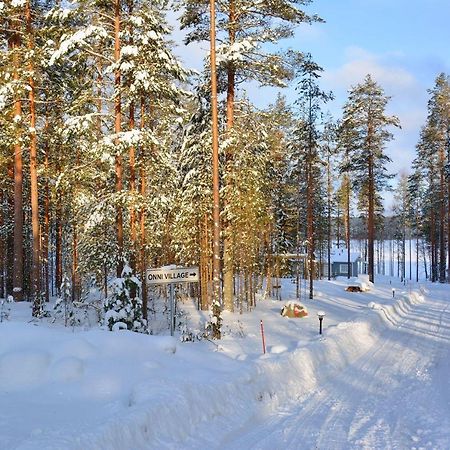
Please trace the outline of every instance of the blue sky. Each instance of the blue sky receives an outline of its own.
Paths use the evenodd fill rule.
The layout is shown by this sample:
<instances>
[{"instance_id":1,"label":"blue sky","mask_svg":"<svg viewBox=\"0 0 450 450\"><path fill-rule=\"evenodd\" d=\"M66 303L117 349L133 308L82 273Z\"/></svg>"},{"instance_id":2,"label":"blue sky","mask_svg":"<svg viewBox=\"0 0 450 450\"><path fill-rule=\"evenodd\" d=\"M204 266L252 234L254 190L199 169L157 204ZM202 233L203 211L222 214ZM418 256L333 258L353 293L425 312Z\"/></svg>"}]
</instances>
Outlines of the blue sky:
<instances>
[{"instance_id":1,"label":"blue sky","mask_svg":"<svg viewBox=\"0 0 450 450\"><path fill-rule=\"evenodd\" d=\"M402 130L394 130L395 140L388 145L388 152L393 161L390 167L391 172L408 171L415 154L415 146L426 117L428 96L427 89L431 88L437 75L441 72L450 73L450 56L448 48L450 41L450 2L446 0L315 0L307 9L325 19L327 23L301 27L290 45L300 50L309 51L325 71L322 79L323 87L334 91L336 99L332 107L333 114L338 115L341 107L346 98L348 89L362 80L370 72L392 98L387 110L400 118Z\"/></svg>"},{"instance_id":2,"label":"blue sky","mask_svg":"<svg viewBox=\"0 0 450 450\"><path fill-rule=\"evenodd\" d=\"M324 68L322 83L323 89L333 91L336 97L333 103L328 106L334 116L338 117L350 87L362 81L366 74L370 73L392 98L388 108L389 113L397 115L401 120L402 130L394 130L395 140L388 144L387 152L393 160L389 169L393 173L408 171L415 154L415 148L421 127L425 121L428 96L427 89L431 88L437 75L441 72L450 73L450 26L448 22L450 17L450 0L315 0L305 9L310 14L316 13L324 19L326 23L301 26L296 33L295 38L281 43L283 48L291 48L311 53L316 62ZM188 65L198 67L209 45L205 44L195 47L179 48L178 52ZM275 98L277 91L273 89L248 89L248 95L258 106L265 106ZM292 88L284 91L289 101L294 101L295 94ZM389 208L391 200L385 205Z\"/></svg>"}]
</instances>

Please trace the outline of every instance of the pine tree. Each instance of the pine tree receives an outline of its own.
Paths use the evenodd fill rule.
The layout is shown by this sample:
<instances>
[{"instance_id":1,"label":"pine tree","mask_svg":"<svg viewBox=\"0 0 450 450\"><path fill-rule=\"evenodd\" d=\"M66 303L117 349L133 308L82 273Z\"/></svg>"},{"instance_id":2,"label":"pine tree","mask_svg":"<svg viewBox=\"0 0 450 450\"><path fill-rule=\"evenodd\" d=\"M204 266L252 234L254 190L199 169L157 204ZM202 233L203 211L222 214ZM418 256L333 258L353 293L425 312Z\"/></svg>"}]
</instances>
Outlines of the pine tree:
<instances>
[{"instance_id":1,"label":"pine tree","mask_svg":"<svg viewBox=\"0 0 450 450\"><path fill-rule=\"evenodd\" d=\"M350 153L350 158L344 170L353 173L353 183L357 191L364 192L367 197L368 207L367 227L368 243L368 272L370 281L374 283L374 249L375 227L375 206L376 196L386 185L391 176L387 174L386 165L390 160L384 151L384 145L394 137L388 130L388 126L399 126L399 120L394 116L388 116L385 112L386 106L389 100L380 86L368 75L363 82L350 90L348 99L344 107L342 126L347 133L348 139L346 144Z\"/></svg>"},{"instance_id":2,"label":"pine tree","mask_svg":"<svg viewBox=\"0 0 450 450\"><path fill-rule=\"evenodd\" d=\"M401 261L402 263L401 276L402 282L406 277L406 241L408 237L411 239L411 235L410 231L412 226L411 219L412 218L413 200L411 196L410 188L407 175L403 173L400 176L394 198L395 202L393 210L395 219L397 223L397 231L398 235L397 237L401 245Z\"/></svg>"},{"instance_id":3,"label":"pine tree","mask_svg":"<svg viewBox=\"0 0 450 450\"><path fill-rule=\"evenodd\" d=\"M296 148L296 163L304 168L306 180L306 218L307 226L306 235L309 271L309 298L313 299L314 294L313 283L315 275L314 271L318 220L317 208L321 197L317 195L320 184L319 180L321 170L319 166L322 162L319 151L320 138L319 123L321 119L320 105L332 99L332 94L321 91L317 81L323 69L312 61L311 55L307 55L302 61L298 70L300 79L297 88L299 97L297 101L300 111L299 123L294 132L292 145Z\"/></svg>"},{"instance_id":4,"label":"pine tree","mask_svg":"<svg viewBox=\"0 0 450 450\"><path fill-rule=\"evenodd\" d=\"M235 122L236 86L245 81L256 81L262 85L283 86L288 79L292 77L292 69L286 56L268 51L267 43L274 44L284 38L292 37L294 25L304 22L320 21L317 16L308 16L299 7L310 2L301 0L292 1L286 0L278 0L274 2L228 0L218 4L218 36L222 43L217 50L217 57L219 68L219 78L226 94L226 138L229 142ZM209 27L207 11L208 2L196 0L185 0L185 12L182 18L182 26L193 30L187 35L186 43L208 39ZM232 219L224 214L224 248L223 252L224 268L224 309L233 310L233 275L234 265L232 249L233 245L232 241L234 233ZM225 149L225 172L229 172L234 165L233 161L237 149L229 144ZM227 191L231 193L232 187L227 185ZM225 196L225 204L230 201ZM230 176L228 181L234 178Z\"/></svg>"},{"instance_id":5,"label":"pine tree","mask_svg":"<svg viewBox=\"0 0 450 450\"><path fill-rule=\"evenodd\" d=\"M422 180L425 186L426 194L423 199L423 207L425 218L425 236L430 246L431 280L445 282L448 277L447 271L450 264L448 257L450 253L449 244L450 240L449 235L449 178L448 173L450 150L450 86L448 76L441 73L436 79L434 88L429 91L431 97L428 103L428 115L426 124L422 129L419 142L417 146L417 157L413 163L416 170L416 178ZM447 234L444 232L447 226Z\"/></svg>"},{"instance_id":6,"label":"pine tree","mask_svg":"<svg viewBox=\"0 0 450 450\"><path fill-rule=\"evenodd\" d=\"M75 4L72 9L55 8L49 18L53 26L66 30L54 39L55 43L49 58L49 65L53 71L60 70L64 72L64 98L69 98L61 136L65 146L77 148L75 164L64 164L59 186L78 190L69 209L72 217L73 261L79 274L94 271L99 279L103 275L105 290L107 274L114 264L120 271L122 258L128 258L134 267L138 259L142 275L151 250L156 258L162 258L161 249L153 245L158 238L169 239L170 230L164 217L166 201L163 193L173 191L174 180L171 148L173 144L172 128L181 114L180 101L186 93L179 85L189 76L173 55L166 38L169 32L159 9L165 3L146 4L141 2L105 4L84 0ZM80 74L80 66L85 68L81 79L75 75L65 78L75 67ZM137 244L136 211L139 212L140 249ZM115 209L115 223L111 222L111 210ZM155 228L153 233L146 232L146 225ZM153 177L151 185L146 182L148 177ZM158 209L158 203L162 203L165 208ZM128 166L124 157L128 153Z\"/></svg>"},{"instance_id":7,"label":"pine tree","mask_svg":"<svg viewBox=\"0 0 450 450\"><path fill-rule=\"evenodd\" d=\"M327 203L326 208L327 218L326 222L327 248L327 277L329 281L332 275L331 270L331 251L333 244L333 223L332 219L335 210L334 191L334 181L335 177L334 170L334 158L337 152L337 124L329 116L325 122L321 142L321 151L326 167L326 180Z\"/></svg>"},{"instance_id":8,"label":"pine tree","mask_svg":"<svg viewBox=\"0 0 450 450\"><path fill-rule=\"evenodd\" d=\"M139 332L146 332L146 321L143 317L142 306L142 301L139 295L141 286L141 281L134 276L130 267L125 264L121 277L112 280L111 293L110 297L105 300L104 305L104 322L110 331L116 331L122 329Z\"/></svg>"}]
</instances>

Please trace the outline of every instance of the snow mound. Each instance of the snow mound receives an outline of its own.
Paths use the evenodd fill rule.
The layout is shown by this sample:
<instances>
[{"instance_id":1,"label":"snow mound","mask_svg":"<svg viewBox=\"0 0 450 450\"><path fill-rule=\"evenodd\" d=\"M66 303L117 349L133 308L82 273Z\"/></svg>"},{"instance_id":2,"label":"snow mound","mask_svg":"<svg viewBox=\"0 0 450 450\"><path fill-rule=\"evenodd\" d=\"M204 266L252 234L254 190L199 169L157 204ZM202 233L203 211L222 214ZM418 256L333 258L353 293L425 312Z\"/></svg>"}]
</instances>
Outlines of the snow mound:
<instances>
[{"instance_id":1,"label":"snow mound","mask_svg":"<svg viewBox=\"0 0 450 450\"><path fill-rule=\"evenodd\" d=\"M367 292L373 289L374 285L368 279L364 278L358 278L360 277L356 278L351 278L347 283L347 290L349 290L352 288L356 288L360 290L362 292Z\"/></svg>"},{"instance_id":2,"label":"snow mound","mask_svg":"<svg viewBox=\"0 0 450 450\"><path fill-rule=\"evenodd\" d=\"M75 357L65 357L67 358L62 358L56 361L51 367L52 377L55 381L61 381L65 382L77 380L81 378L84 372L84 366L83 361Z\"/></svg>"},{"instance_id":3,"label":"snow mound","mask_svg":"<svg viewBox=\"0 0 450 450\"><path fill-rule=\"evenodd\" d=\"M63 341L60 345L56 347L55 352L55 356L71 356L82 360L86 359L93 358L98 355L98 349L92 344L85 339L81 338L77 338L66 341Z\"/></svg>"},{"instance_id":4,"label":"snow mound","mask_svg":"<svg viewBox=\"0 0 450 450\"><path fill-rule=\"evenodd\" d=\"M286 346L282 345L274 345L269 349L270 353L275 354L280 354L285 352L289 349Z\"/></svg>"},{"instance_id":5,"label":"snow mound","mask_svg":"<svg viewBox=\"0 0 450 450\"><path fill-rule=\"evenodd\" d=\"M5 353L0 356L0 390L19 390L34 386L41 383L46 378L51 359L49 354L45 351L35 350L22 350Z\"/></svg>"}]
</instances>

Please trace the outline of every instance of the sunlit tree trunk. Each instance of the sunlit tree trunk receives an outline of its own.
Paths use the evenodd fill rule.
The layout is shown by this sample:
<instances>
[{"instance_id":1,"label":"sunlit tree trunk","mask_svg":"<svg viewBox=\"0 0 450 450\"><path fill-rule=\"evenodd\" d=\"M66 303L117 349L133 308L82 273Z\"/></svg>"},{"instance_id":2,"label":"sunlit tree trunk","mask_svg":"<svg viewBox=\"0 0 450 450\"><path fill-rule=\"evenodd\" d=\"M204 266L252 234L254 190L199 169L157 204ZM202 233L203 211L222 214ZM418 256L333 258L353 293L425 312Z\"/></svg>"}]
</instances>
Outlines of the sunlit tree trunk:
<instances>
[{"instance_id":1,"label":"sunlit tree trunk","mask_svg":"<svg viewBox=\"0 0 450 450\"><path fill-rule=\"evenodd\" d=\"M33 316L37 316L40 312L41 306L40 283L40 235L39 212L38 187L37 166L37 151L36 118L35 87L33 71L33 62L29 62L29 70L31 74L29 81L29 97L30 119L30 179L31 201L32 231L32 259L31 282L31 295L33 303L33 308L32 312ZM28 42L28 48L31 53L34 48L30 1L26 2L26 23Z\"/></svg>"},{"instance_id":2,"label":"sunlit tree trunk","mask_svg":"<svg viewBox=\"0 0 450 450\"><path fill-rule=\"evenodd\" d=\"M136 210L134 204L134 199L136 191L136 166L135 149L132 145L129 150L129 164L130 174L129 185L132 202L130 209L130 229L132 247L130 265L134 272L136 269L137 235L136 222ZM135 107L132 101L130 105L129 118L129 125L131 131L135 128Z\"/></svg>"},{"instance_id":3,"label":"sunlit tree trunk","mask_svg":"<svg viewBox=\"0 0 450 450\"><path fill-rule=\"evenodd\" d=\"M24 221L23 214L23 170L22 149L20 136L21 130L16 135L14 147L14 241L13 272L13 297L15 301L23 301L23 253L24 249L23 236ZM19 72L20 64L19 53L21 45L21 38L19 32L19 24L17 19L12 20L12 34L10 44L13 54L13 68L14 66L13 78L16 84L19 84ZM14 121L20 122L22 118L22 106L20 94L15 94L13 118Z\"/></svg>"},{"instance_id":4,"label":"sunlit tree trunk","mask_svg":"<svg viewBox=\"0 0 450 450\"><path fill-rule=\"evenodd\" d=\"M446 248L445 241L446 237L445 233L446 211L446 193L445 172L445 155L444 150L442 147L439 153L440 171L439 200L440 205L439 212L439 282L445 283L446 279Z\"/></svg>"},{"instance_id":5,"label":"sunlit tree trunk","mask_svg":"<svg viewBox=\"0 0 450 450\"><path fill-rule=\"evenodd\" d=\"M328 149L327 158L327 264L328 280L331 280L331 259L332 237L332 218L331 220L332 212L332 196L333 190L331 174L331 169L330 152Z\"/></svg>"},{"instance_id":6,"label":"sunlit tree trunk","mask_svg":"<svg viewBox=\"0 0 450 450\"><path fill-rule=\"evenodd\" d=\"M115 121L114 130L116 134L116 138L115 143L118 148L115 160L116 188L116 193L120 194L123 188L123 166L122 157L119 148L120 144L120 140L118 135L121 131L121 97L120 93L121 79L120 69L116 68L115 72L114 93L114 113ZM121 199L116 207L116 234L118 249L117 274L118 278L122 275L123 267L123 213ZM121 22L121 5L120 0L114 0L114 59L117 64L119 60L121 44L120 40Z\"/></svg>"},{"instance_id":7,"label":"sunlit tree trunk","mask_svg":"<svg viewBox=\"0 0 450 450\"><path fill-rule=\"evenodd\" d=\"M41 254L43 263L45 298L46 302L48 302L50 297L49 288L50 279L49 254L50 225L50 199L49 176L49 146L47 141L44 148L44 162L46 173L44 196L44 226L42 250ZM45 128L48 129L48 118L46 118Z\"/></svg>"},{"instance_id":8,"label":"sunlit tree trunk","mask_svg":"<svg viewBox=\"0 0 450 450\"><path fill-rule=\"evenodd\" d=\"M221 330L219 325L220 319L220 313L223 306L220 285L221 268L220 251L220 209L219 186L219 156L218 133L218 113L217 90L216 51L216 23L215 0L210 0L210 52L211 74L211 97L212 119L212 156L213 164L212 168L213 174L213 251L212 255L213 277L213 295L212 310L215 321L213 325L213 337L217 339L221 339Z\"/></svg>"},{"instance_id":9,"label":"sunlit tree trunk","mask_svg":"<svg viewBox=\"0 0 450 450\"><path fill-rule=\"evenodd\" d=\"M130 208L130 229L132 249L130 261L130 265L135 273L137 266L136 262L137 258L137 247L138 249L136 219L137 221L136 209L134 205L136 190L136 158L135 154L136 152L134 146L131 146L129 150L129 187L131 199L132 202ZM135 130L135 102L131 100L129 108L129 130ZM128 0L128 11L131 16L133 14L134 0ZM133 28L131 25L129 31L131 37L133 35ZM134 45L132 37L130 40L130 45Z\"/></svg>"},{"instance_id":10,"label":"sunlit tree trunk","mask_svg":"<svg viewBox=\"0 0 450 450\"><path fill-rule=\"evenodd\" d=\"M223 271L224 281L224 309L230 311L234 311L234 277L233 268L234 264L233 257L233 224L227 221L224 234L224 251L223 255L224 267ZM231 63L227 69L227 92L226 103L227 125L227 131L231 133L234 123L235 95L235 70ZM228 33L229 37L229 45L233 45L235 41L235 20L236 22L234 0L230 0L229 5L229 18L228 16L229 29ZM226 156L226 165L225 169L229 174L233 169L233 156L229 149Z\"/></svg>"},{"instance_id":11,"label":"sunlit tree trunk","mask_svg":"<svg viewBox=\"0 0 450 450\"><path fill-rule=\"evenodd\" d=\"M437 273L436 260L437 262L436 253L436 247L435 224L435 214L434 210L429 211L431 215L430 226L430 234L431 256L431 266L430 270L431 274L431 281L433 282L437 281Z\"/></svg>"},{"instance_id":12,"label":"sunlit tree trunk","mask_svg":"<svg viewBox=\"0 0 450 450\"><path fill-rule=\"evenodd\" d=\"M142 283L143 316L146 320L148 315L148 301L147 294L146 271L146 240L145 217L145 211L142 206L139 212L140 251L139 253L140 257L140 271ZM139 190L142 198L146 195L146 174L144 161L145 161L142 147L140 159L141 158L139 169L140 183ZM145 102L143 98L141 99L140 118L140 124L142 131L145 127ZM150 104L150 117L152 117L152 109Z\"/></svg>"},{"instance_id":13,"label":"sunlit tree trunk","mask_svg":"<svg viewBox=\"0 0 450 450\"><path fill-rule=\"evenodd\" d=\"M344 177L344 193L343 191L344 199L344 214L345 236L347 252L347 278L350 278L351 274L351 266L350 243L350 210L350 180L347 174Z\"/></svg>"},{"instance_id":14,"label":"sunlit tree trunk","mask_svg":"<svg viewBox=\"0 0 450 450\"><path fill-rule=\"evenodd\" d=\"M314 272L315 274L314 265L315 237L314 232L314 215L313 211L314 201L314 196L311 155L308 155L307 170L307 237L308 243L307 248L309 267L309 298L313 300L314 294ZM309 153L311 150L309 148Z\"/></svg>"},{"instance_id":15,"label":"sunlit tree trunk","mask_svg":"<svg viewBox=\"0 0 450 450\"><path fill-rule=\"evenodd\" d=\"M368 137L367 141L368 151L368 271L369 279L373 284L374 280L374 251L375 223L374 198L375 193L374 166L374 160L372 146L372 137L373 129L369 117L368 130Z\"/></svg>"}]
</instances>

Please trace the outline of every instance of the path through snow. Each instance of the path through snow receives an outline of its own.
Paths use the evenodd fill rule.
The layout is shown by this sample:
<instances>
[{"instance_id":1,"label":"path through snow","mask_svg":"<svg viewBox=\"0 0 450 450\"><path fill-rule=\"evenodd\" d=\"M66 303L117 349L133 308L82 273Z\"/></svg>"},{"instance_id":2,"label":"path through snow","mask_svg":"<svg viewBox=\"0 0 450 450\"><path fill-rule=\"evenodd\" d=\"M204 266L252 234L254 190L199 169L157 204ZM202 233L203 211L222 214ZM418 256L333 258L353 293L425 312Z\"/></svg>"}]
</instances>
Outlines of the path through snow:
<instances>
[{"instance_id":1,"label":"path through snow","mask_svg":"<svg viewBox=\"0 0 450 450\"><path fill-rule=\"evenodd\" d=\"M229 449L317 449L321 450L358 449L448 449L450 444L450 296L448 285L432 289L433 297L426 296L425 302L414 306L400 321L380 334L378 342L367 353L320 387L301 403L291 402L268 417L262 418L236 439L222 443L218 448Z\"/></svg>"}]
</instances>

